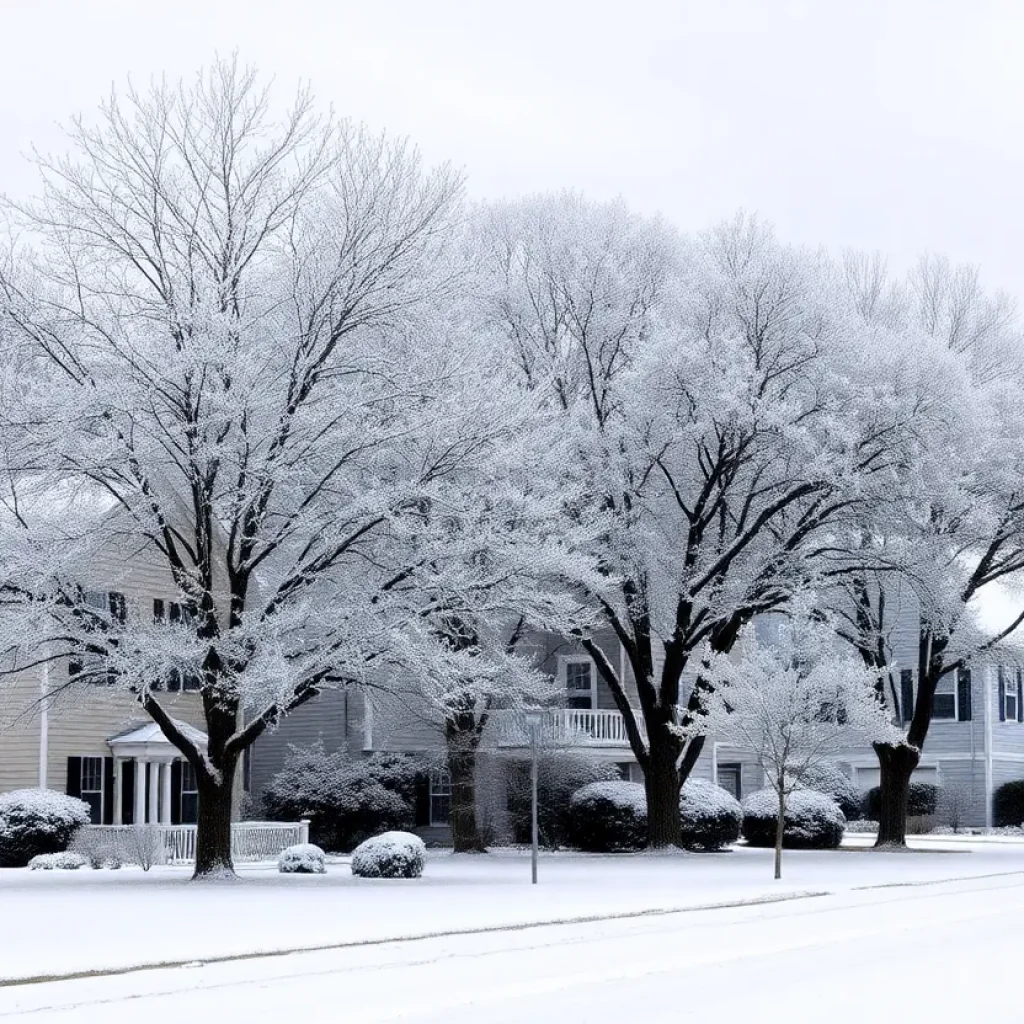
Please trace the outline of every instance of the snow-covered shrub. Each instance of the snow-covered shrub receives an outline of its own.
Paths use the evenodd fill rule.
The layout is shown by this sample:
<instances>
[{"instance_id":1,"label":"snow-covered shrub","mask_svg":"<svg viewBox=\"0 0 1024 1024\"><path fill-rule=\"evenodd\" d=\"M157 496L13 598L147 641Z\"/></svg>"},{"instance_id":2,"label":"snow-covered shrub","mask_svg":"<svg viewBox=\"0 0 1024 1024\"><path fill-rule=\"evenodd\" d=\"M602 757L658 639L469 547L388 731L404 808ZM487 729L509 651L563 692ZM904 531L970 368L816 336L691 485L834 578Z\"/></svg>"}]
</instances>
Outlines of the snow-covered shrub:
<instances>
[{"instance_id":1,"label":"snow-covered shrub","mask_svg":"<svg viewBox=\"0 0 1024 1024\"><path fill-rule=\"evenodd\" d=\"M620 775L615 765L578 752L546 753L541 755L538 765L538 823L539 841L542 846L556 849L570 844L570 803L574 792L591 783L618 780ZM506 776L506 786L508 813L513 842L528 844L532 836L530 761L514 761L509 764Z\"/></svg>"},{"instance_id":2,"label":"snow-covered shrub","mask_svg":"<svg viewBox=\"0 0 1024 1024\"><path fill-rule=\"evenodd\" d=\"M279 854L277 862L279 873L322 874L326 873L325 855L323 850L316 845L307 843L294 845L285 849Z\"/></svg>"},{"instance_id":3,"label":"snow-covered shrub","mask_svg":"<svg viewBox=\"0 0 1024 1024\"><path fill-rule=\"evenodd\" d=\"M792 849L834 849L840 845L846 823L845 817L837 804L829 795L809 790L794 790L786 800L783 846ZM774 847L778 815L778 796L772 789L763 789L748 796L743 802L743 835L749 845L759 847Z\"/></svg>"},{"instance_id":4,"label":"snow-covered shrub","mask_svg":"<svg viewBox=\"0 0 1024 1024\"><path fill-rule=\"evenodd\" d=\"M320 744L307 748L292 748L283 768L271 781L264 794L264 810L270 820L296 821L305 818L310 820L310 840L328 851L349 851L366 838L382 831L411 828L415 819L416 777L422 766L415 759L399 754L378 753L367 757L351 756L345 749L327 755Z\"/></svg>"},{"instance_id":5,"label":"snow-covered shrub","mask_svg":"<svg viewBox=\"0 0 1024 1024\"><path fill-rule=\"evenodd\" d=\"M734 843L739 839L742 821L741 804L723 788L709 781L700 779L690 779L683 786L680 793L681 843L687 849L712 851L721 849Z\"/></svg>"},{"instance_id":6,"label":"snow-covered shrub","mask_svg":"<svg viewBox=\"0 0 1024 1024\"><path fill-rule=\"evenodd\" d=\"M621 781L605 781L588 784L573 794L570 801L570 842L579 849L591 852L612 852L641 849L647 842L647 811L644 787L640 784Z\"/></svg>"},{"instance_id":7,"label":"snow-covered shrub","mask_svg":"<svg viewBox=\"0 0 1024 1024\"><path fill-rule=\"evenodd\" d=\"M915 782L909 784L907 814L908 818L930 817L936 814L940 792L939 787L930 783ZM872 787L867 793L863 805L864 812L866 817L873 820L879 820L881 815L881 786Z\"/></svg>"},{"instance_id":8,"label":"snow-covered shrub","mask_svg":"<svg viewBox=\"0 0 1024 1024\"><path fill-rule=\"evenodd\" d=\"M56 853L38 854L29 861L28 866L30 870L76 870L85 866L89 862L81 855L68 850Z\"/></svg>"},{"instance_id":9,"label":"snow-covered shrub","mask_svg":"<svg viewBox=\"0 0 1024 1024\"><path fill-rule=\"evenodd\" d=\"M390 831L362 842L352 854L351 869L354 875L367 878L419 878L422 874L425 862L426 847L422 839L412 833L400 831Z\"/></svg>"},{"instance_id":10,"label":"snow-covered shrub","mask_svg":"<svg viewBox=\"0 0 1024 1024\"><path fill-rule=\"evenodd\" d=\"M65 851L78 830L90 822L90 808L83 800L48 790L24 789L0 794L0 867L19 867L27 865L32 858L40 854L56 853Z\"/></svg>"},{"instance_id":11,"label":"snow-covered shrub","mask_svg":"<svg viewBox=\"0 0 1024 1024\"><path fill-rule=\"evenodd\" d=\"M1012 827L1024 824L1024 780L1015 780L1003 784L996 789L993 796L993 819L996 827Z\"/></svg>"},{"instance_id":12,"label":"snow-covered shrub","mask_svg":"<svg viewBox=\"0 0 1024 1024\"><path fill-rule=\"evenodd\" d=\"M834 761L823 761L809 766L801 774L798 784L798 788L824 793L832 797L839 806L848 821L855 820L861 816L863 799L860 790Z\"/></svg>"}]
</instances>

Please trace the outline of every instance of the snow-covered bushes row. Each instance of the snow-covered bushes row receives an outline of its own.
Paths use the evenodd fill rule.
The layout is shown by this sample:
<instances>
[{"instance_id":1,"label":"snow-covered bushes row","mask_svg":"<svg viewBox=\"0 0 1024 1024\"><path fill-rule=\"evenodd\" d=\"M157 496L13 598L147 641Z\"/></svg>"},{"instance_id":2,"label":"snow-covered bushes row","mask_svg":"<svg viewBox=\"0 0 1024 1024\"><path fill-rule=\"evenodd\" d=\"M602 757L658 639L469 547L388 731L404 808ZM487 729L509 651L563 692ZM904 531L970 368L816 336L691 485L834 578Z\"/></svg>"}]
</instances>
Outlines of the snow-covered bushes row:
<instances>
[{"instance_id":1,"label":"snow-covered bushes row","mask_svg":"<svg viewBox=\"0 0 1024 1024\"><path fill-rule=\"evenodd\" d=\"M856 820L862 816L863 797L859 789L834 761L822 761L807 768L801 773L797 788L814 791L828 795L836 802L848 821Z\"/></svg>"},{"instance_id":2,"label":"snow-covered bushes row","mask_svg":"<svg viewBox=\"0 0 1024 1024\"><path fill-rule=\"evenodd\" d=\"M329 754L318 744L306 749L293 748L282 769L271 781L264 795L264 808L269 820L293 821L305 818L310 820L310 840L328 851L350 851L363 840L385 829L409 829L414 823L416 777L422 766L406 755L378 753L365 758L352 757L345 749Z\"/></svg>"},{"instance_id":3,"label":"snow-covered bushes row","mask_svg":"<svg viewBox=\"0 0 1024 1024\"><path fill-rule=\"evenodd\" d=\"M88 862L82 855L69 851L53 853L38 854L29 861L28 866L30 870L76 870L84 867Z\"/></svg>"},{"instance_id":4,"label":"snow-covered bushes row","mask_svg":"<svg viewBox=\"0 0 1024 1024\"><path fill-rule=\"evenodd\" d=\"M426 848L422 839L412 833L399 831L390 831L364 841L353 852L350 869L354 875L366 878L419 878L422 874L425 862Z\"/></svg>"},{"instance_id":5,"label":"snow-covered bushes row","mask_svg":"<svg viewBox=\"0 0 1024 1024\"><path fill-rule=\"evenodd\" d=\"M792 849L833 849L840 846L847 820L838 805L829 795L809 790L795 790L787 796L784 820L783 846ZM752 794L743 801L743 835L749 845L757 847L771 847L775 845L778 816L778 797L772 789L763 789Z\"/></svg>"},{"instance_id":6,"label":"snow-covered bushes row","mask_svg":"<svg viewBox=\"0 0 1024 1024\"><path fill-rule=\"evenodd\" d=\"M616 852L640 849L645 845L647 837L647 811L644 787L639 784L619 780L590 783L573 794L570 801L570 841L576 848L589 852Z\"/></svg>"},{"instance_id":7,"label":"snow-covered bushes row","mask_svg":"<svg viewBox=\"0 0 1024 1024\"><path fill-rule=\"evenodd\" d=\"M552 753L544 752L538 762L538 829L540 846L555 849L570 845L571 819L570 805L573 794L589 783L618 780L618 769L612 764L581 753ZM508 764L506 789L510 831L513 843L530 844L532 834L530 761L515 761Z\"/></svg>"},{"instance_id":8,"label":"snow-covered bushes row","mask_svg":"<svg viewBox=\"0 0 1024 1024\"><path fill-rule=\"evenodd\" d=\"M690 779L682 787L680 797L681 829L681 842L686 849L716 851L733 844L739 839L742 821L741 805L729 792L709 781L698 779Z\"/></svg>"},{"instance_id":9,"label":"snow-covered bushes row","mask_svg":"<svg viewBox=\"0 0 1024 1024\"><path fill-rule=\"evenodd\" d=\"M909 818L920 817L929 817L936 814L939 800L940 788L930 783L911 782L909 788L907 814ZM864 816L872 820L879 820L881 809L881 788L876 786L870 789L865 796L863 806Z\"/></svg>"},{"instance_id":10,"label":"snow-covered bushes row","mask_svg":"<svg viewBox=\"0 0 1024 1024\"><path fill-rule=\"evenodd\" d=\"M570 802L570 840L577 848L591 852L613 852L641 849L647 842L647 808L644 787L639 784L620 781L590 783L576 792ZM693 779L683 785L680 796L681 831L680 842L685 848L695 850L719 850L735 842L739 838L742 815L739 803L725 790L709 781Z\"/></svg>"},{"instance_id":11,"label":"snow-covered bushes row","mask_svg":"<svg viewBox=\"0 0 1024 1024\"><path fill-rule=\"evenodd\" d=\"M285 849L279 854L277 862L279 872L284 873L315 874L326 874L325 852L316 845L307 843L294 845Z\"/></svg>"},{"instance_id":12,"label":"snow-covered bushes row","mask_svg":"<svg viewBox=\"0 0 1024 1024\"><path fill-rule=\"evenodd\" d=\"M998 827L1015 827L1024 824L1024 780L1017 780L1005 783L996 789L993 796L993 816L994 824Z\"/></svg>"},{"instance_id":13,"label":"snow-covered bushes row","mask_svg":"<svg viewBox=\"0 0 1024 1024\"><path fill-rule=\"evenodd\" d=\"M78 830L90 822L90 807L82 800L48 790L24 789L0 794L0 867L23 867L38 855L65 851Z\"/></svg>"}]
</instances>

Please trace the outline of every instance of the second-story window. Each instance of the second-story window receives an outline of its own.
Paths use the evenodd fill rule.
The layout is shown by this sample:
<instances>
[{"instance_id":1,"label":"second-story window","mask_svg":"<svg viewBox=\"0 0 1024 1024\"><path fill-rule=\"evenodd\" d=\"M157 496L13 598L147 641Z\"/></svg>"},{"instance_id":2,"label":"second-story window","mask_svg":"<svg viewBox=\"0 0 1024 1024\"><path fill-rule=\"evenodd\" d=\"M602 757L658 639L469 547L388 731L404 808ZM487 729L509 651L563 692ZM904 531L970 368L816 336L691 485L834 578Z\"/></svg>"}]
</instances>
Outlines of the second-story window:
<instances>
[{"instance_id":1,"label":"second-story window","mask_svg":"<svg viewBox=\"0 0 1024 1024\"><path fill-rule=\"evenodd\" d=\"M161 599L153 599L153 611L154 621L158 623L181 624L188 624L191 620L191 615L187 607L180 602ZM166 689L171 692L190 691L198 691L201 687L201 680L198 674L174 669L170 673L165 683Z\"/></svg>"},{"instance_id":2,"label":"second-story window","mask_svg":"<svg viewBox=\"0 0 1024 1024\"><path fill-rule=\"evenodd\" d=\"M590 709L596 707L596 688L593 662L588 658L567 658L563 663L567 707L578 709Z\"/></svg>"}]
</instances>

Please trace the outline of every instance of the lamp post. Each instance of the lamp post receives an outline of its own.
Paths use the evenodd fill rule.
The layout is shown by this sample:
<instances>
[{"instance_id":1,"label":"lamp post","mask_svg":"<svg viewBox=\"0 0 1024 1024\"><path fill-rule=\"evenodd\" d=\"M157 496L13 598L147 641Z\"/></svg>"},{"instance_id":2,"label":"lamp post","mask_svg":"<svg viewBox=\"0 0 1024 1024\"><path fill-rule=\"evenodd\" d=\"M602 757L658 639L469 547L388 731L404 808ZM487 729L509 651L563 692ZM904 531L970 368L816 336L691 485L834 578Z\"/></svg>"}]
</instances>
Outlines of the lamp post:
<instances>
[{"instance_id":1,"label":"lamp post","mask_svg":"<svg viewBox=\"0 0 1024 1024\"><path fill-rule=\"evenodd\" d=\"M543 715L540 710L530 710L525 713L526 722L530 732L531 752L531 884L537 884L538 853L539 839L538 812L538 752L540 731Z\"/></svg>"}]
</instances>

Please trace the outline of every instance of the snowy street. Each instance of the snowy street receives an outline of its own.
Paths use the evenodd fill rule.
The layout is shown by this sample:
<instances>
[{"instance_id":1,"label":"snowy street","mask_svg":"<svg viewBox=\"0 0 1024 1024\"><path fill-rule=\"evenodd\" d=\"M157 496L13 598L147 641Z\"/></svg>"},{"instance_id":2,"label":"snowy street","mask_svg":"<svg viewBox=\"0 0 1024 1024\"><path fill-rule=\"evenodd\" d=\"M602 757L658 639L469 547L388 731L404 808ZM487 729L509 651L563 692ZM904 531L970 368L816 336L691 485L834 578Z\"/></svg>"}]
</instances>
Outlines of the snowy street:
<instances>
[{"instance_id":1,"label":"snowy street","mask_svg":"<svg viewBox=\"0 0 1024 1024\"><path fill-rule=\"evenodd\" d=\"M159 1023L206 1019L386 1022L624 1021L643 1006L649 1021L709 1021L712 1014L796 1024L821 1020L824 1007L831 1022L861 1021L870 1006L885 1020L908 1018L1020 1020L1019 993L1015 984L1021 914L1024 910L1024 876L1008 875L955 882L854 891L767 905L414 941L51 983L0 988L0 1020L50 1022ZM907 989L908 965L924 961L929 965L924 992Z\"/></svg>"}]
</instances>

